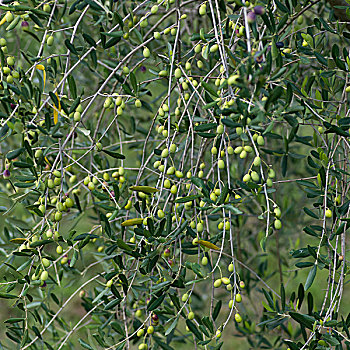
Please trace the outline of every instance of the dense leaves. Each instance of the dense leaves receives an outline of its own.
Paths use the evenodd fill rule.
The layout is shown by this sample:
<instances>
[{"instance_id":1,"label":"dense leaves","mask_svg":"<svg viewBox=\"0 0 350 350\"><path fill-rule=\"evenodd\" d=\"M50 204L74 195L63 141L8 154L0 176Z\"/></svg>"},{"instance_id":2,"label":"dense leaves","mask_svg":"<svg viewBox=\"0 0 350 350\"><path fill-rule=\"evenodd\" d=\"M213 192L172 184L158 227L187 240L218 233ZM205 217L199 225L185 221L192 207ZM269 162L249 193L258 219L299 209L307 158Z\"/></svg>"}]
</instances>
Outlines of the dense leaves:
<instances>
[{"instance_id":1,"label":"dense leaves","mask_svg":"<svg viewBox=\"0 0 350 350\"><path fill-rule=\"evenodd\" d=\"M217 0L81 1L61 0L40 2L32 1L3 1L0 7L0 49L1 74L0 97L0 245L0 297L2 309L1 348L40 349L206 349L346 349L350 348L347 265L346 257L349 223L349 142L349 43L347 2L295 0L229 1Z\"/></svg>"}]
</instances>

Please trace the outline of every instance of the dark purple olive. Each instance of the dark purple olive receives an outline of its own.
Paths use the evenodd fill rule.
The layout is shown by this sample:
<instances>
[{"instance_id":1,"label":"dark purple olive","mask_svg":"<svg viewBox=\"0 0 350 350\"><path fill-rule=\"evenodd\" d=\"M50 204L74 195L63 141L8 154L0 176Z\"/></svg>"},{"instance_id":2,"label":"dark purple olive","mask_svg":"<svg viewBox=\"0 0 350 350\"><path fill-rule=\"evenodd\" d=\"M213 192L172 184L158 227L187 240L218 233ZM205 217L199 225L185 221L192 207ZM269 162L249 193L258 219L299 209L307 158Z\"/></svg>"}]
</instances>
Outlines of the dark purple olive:
<instances>
[{"instance_id":1,"label":"dark purple olive","mask_svg":"<svg viewBox=\"0 0 350 350\"><path fill-rule=\"evenodd\" d=\"M284 47L284 43L282 42L277 42L276 45L277 49L278 47L279 49Z\"/></svg>"},{"instance_id":2,"label":"dark purple olive","mask_svg":"<svg viewBox=\"0 0 350 350\"><path fill-rule=\"evenodd\" d=\"M143 71L143 73L147 71L145 70L147 70L145 66L141 66L140 69L142 73Z\"/></svg>"},{"instance_id":3,"label":"dark purple olive","mask_svg":"<svg viewBox=\"0 0 350 350\"><path fill-rule=\"evenodd\" d=\"M253 23L256 21L256 14L253 12L249 12L247 16L247 19L248 23L252 24Z\"/></svg>"},{"instance_id":4,"label":"dark purple olive","mask_svg":"<svg viewBox=\"0 0 350 350\"><path fill-rule=\"evenodd\" d=\"M6 180L7 179L10 177L10 171L8 169L5 169L4 173L3 171L3 176Z\"/></svg>"},{"instance_id":5,"label":"dark purple olive","mask_svg":"<svg viewBox=\"0 0 350 350\"><path fill-rule=\"evenodd\" d=\"M255 6L253 10L256 15L261 15L265 14L265 8L262 6Z\"/></svg>"},{"instance_id":6,"label":"dark purple olive","mask_svg":"<svg viewBox=\"0 0 350 350\"><path fill-rule=\"evenodd\" d=\"M22 21L21 26L23 28L29 27L29 23L26 21Z\"/></svg>"},{"instance_id":7,"label":"dark purple olive","mask_svg":"<svg viewBox=\"0 0 350 350\"><path fill-rule=\"evenodd\" d=\"M14 110L16 106L15 104L11 103L10 106L12 110Z\"/></svg>"},{"instance_id":8,"label":"dark purple olive","mask_svg":"<svg viewBox=\"0 0 350 350\"><path fill-rule=\"evenodd\" d=\"M263 61L263 57L261 54L259 57L258 55L255 59L255 60L257 63L261 63Z\"/></svg>"}]
</instances>

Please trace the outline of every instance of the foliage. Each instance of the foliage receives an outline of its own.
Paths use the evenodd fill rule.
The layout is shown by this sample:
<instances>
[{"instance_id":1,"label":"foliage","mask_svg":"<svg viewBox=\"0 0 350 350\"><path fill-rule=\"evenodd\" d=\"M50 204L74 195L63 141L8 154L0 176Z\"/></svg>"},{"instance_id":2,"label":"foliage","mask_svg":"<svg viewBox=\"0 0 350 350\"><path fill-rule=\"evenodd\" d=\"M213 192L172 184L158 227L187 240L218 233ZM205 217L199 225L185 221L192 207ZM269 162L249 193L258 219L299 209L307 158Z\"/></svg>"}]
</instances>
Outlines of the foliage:
<instances>
[{"instance_id":1,"label":"foliage","mask_svg":"<svg viewBox=\"0 0 350 350\"><path fill-rule=\"evenodd\" d=\"M344 298L347 284L346 233L349 226L349 126L348 106L349 80L349 34L343 21L348 11L346 3L303 0L223 1L166 0L152 1L64 0L15 2L4 0L1 6L1 88L0 92L1 192L1 270L0 295L15 311L6 321L2 348L39 349L176 349L193 343L196 349L220 349L231 344L224 341L229 334L247 340L241 348L268 349L348 349L350 319ZM85 312L77 320L72 305L78 298Z\"/></svg>"}]
</instances>

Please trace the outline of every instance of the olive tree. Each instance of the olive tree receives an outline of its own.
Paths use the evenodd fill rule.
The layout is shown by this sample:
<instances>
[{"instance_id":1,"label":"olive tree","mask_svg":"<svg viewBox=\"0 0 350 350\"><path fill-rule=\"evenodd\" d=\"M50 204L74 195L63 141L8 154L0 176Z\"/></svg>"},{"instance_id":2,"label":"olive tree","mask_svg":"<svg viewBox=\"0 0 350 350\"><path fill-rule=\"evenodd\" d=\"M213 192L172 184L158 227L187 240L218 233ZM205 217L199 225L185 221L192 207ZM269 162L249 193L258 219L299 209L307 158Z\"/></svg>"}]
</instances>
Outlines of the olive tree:
<instances>
[{"instance_id":1,"label":"olive tree","mask_svg":"<svg viewBox=\"0 0 350 350\"><path fill-rule=\"evenodd\" d=\"M2 307L1 348L36 349L208 349L350 349L346 247L349 222L349 179L350 121L348 105L350 58L349 54L348 1L300 0L150 0L138 1L87 0L3 1L1 5L0 166L0 240L0 299Z\"/></svg>"}]
</instances>

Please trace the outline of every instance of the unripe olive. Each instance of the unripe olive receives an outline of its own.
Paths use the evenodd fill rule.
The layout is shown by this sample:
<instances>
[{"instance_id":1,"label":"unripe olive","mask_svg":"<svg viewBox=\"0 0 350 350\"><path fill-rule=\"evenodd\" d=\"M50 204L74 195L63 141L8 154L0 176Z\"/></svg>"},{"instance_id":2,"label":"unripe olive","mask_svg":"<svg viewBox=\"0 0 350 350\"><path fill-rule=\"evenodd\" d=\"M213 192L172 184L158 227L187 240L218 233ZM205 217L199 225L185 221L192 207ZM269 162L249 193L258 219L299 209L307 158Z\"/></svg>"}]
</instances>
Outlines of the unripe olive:
<instances>
[{"instance_id":1,"label":"unripe olive","mask_svg":"<svg viewBox=\"0 0 350 350\"><path fill-rule=\"evenodd\" d=\"M217 127L217 133L219 134L223 134L224 132L224 126L221 124L220 123Z\"/></svg>"},{"instance_id":2,"label":"unripe olive","mask_svg":"<svg viewBox=\"0 0 350 350\"><path fill-rule=\"evenodd\" d=\"M165 150L164 148L161 154L161 157L164 158L165 158L169 155L169 151L166 147Z\"/></svg>"},{"instance_id":3,"label":"unripe olive","mask_svg":"<svg viewBox=\"0 0 350 350\"><path fill-rule=\"evenodd\" d=\"M161 34L158 32L154 32L154 34L153 35L156 40L162 39L161 38Z\"/></svg>"},{"instance_id":4,"label":"unripe olive","mask_svg":"<svg viewBox=\"0 0 350 350\"><path fill-rule=\"evenodd\" d=\"M240 127L236 127L236 132L239 136L240 135L243 133L243 129Z\"/></svg>"},{"instance_id":5,"label":"unripe olive","mask_svg":"<svg viewBox=\"0 0 350 350\"><path fill-rule=\"evenodd\" d=\"M201 45L199 44L197 44L194 49L195 53L199 53L201 50Z\"/></svg>"},{"instance_id":6,"label":"unripe olive","mask_svg":"<svg viewBox=\"0 0 350 350\"><path fill-rule=\"evenodd\" d=\"M211 148L211 153L214 155L216 155L218 152L217 148L215 146Z\"/></svg>"},{"instance_id":7,"label":"unripe olive","mask_svg":"<svg viewBox=\"0 0 350 350\"><path fill-rule=\"evenodd\" d=\"M15 64L15 60L14 57L10 56L9 58L8 56L6 61L9 66L13 66Z\"/></svg>"},{"instance_id":8,"label":"unripe olive","mask_svg":"<svg viewBox=\"0 0 350 350\"><path fill-rule=\"evenodd\" d=\"M258 182L259 180L259 175L256 171L252 171L251 173L251 177L254 182Z\"/></svg>"},{"instance_id":9,"label":"unripe olive","mask_svg":"<svg viewBox=\"0 0 350 350\"><path fill-rule=\"evenodd\" d=\"M57 222L61 220L62 218L62 213L58 211L57 211L54 216L55 221L57 221Z\"/></svg>"},{"instance_id":10,"label":"unripe olive","mask_svg":"<svg viewBox=\"0 0 350 350\"><path fill-rule=\"evenodd\" d=\"M240 314L236 313L235 315L235 319L237 323L243 322L242 321L242 316L241 318Z\"/></svg>"},{"instance_id":11,"label":"unripe olive","mask_svg":"<svg viewBox=\"0 0 350 350\"><path fill-rule=\"evenodd\" d=\"M149 58L150 56L150 51L146 46L143 51L143 55L145 58Z\"/></svg>"},{"instance_id":12,"label":"unripe olive","mask_svg":"<svg viewBox=\"0 0 350 350\"><path fill-rule=\"evenodd\" d=\"M233 153L234 155L234 151L233 147L229 146L227 149L228 154L232 155Z\"/></svg>"},{"instance_id":13,"label":"unripe olive","mask_svg":"<svg viewBox=\"0 0 350 350\"><path fill-rule=\"evenodd\" d=\"M49 276L47 271L46 270L42 272L40 276L40 280L42 281L46 281L48 279L48 275Z\"/></svg>"},{"instance_id":14,"label":"unripe olive","mask_svg":"<svg viewBox=\"0 0 350 350\"><path fill-rule=\"evenodd\" d=\"M79 122L81 119L81 113L79 112L75 112L73 116L74 123L75 122Z\"/></svg>"},{"instance_id":15,"label":"unripe olive","mask_svg":"<svg viewBox=\"0 0 350 350\"><path fill-rule=\"evenodd\" d=\"M215 44L210 47L210 52L212 53L216 53L214 52L218 51L218 44Z\"/></svg>"},{"instance_id":16,"label":"unripe olive","mask_svg":"<svg viewBox=\"0 0 350 350\"><path fill-rule=\"evenodd\" d=\"M221 159L219 160L218 161L218 165L219 169L224 169L225 168L225 164L223 160Z\"/></svg>"},{"instance_id":17,"label":"unripe olive","mask_svg":"<svg viewBox=\"0 0 350 350\"><path fill-rule=\"evenodd\" d=\"M216 194L212 192L210 195L210 199L215 202L217 199L217 198Z\"/></svg>"},{"instance_id":18,"label":"unripe olive","mask_svg":"<svg viewBox=\"0 0 350 350\"><path fill-rule=\"evenodd\" d=\"M244 150L249 153L251 153L253 150L251 146L247 145L248 146L244 146Z\"/></svg>"},{"instance_id":19,"label":"unripe olive","mask_svg":"<svg viewBox=\"0 0 350 350\"><path fill-rule=\"evenodd\" d=\"M44 204L40 204L42 205L39 205L38 209L44 214L46 210L46 208Z\"/></svg>"},{"instance_id":20,"label":"unripe olive","mask_svg":"<svg viewBox=\"0 0 350 350\"><path fill-rule=\"evenodd\" d=\"M123 106L119 106L117 109L117 115L120 116L122 115L124 111L122 107Z\"/></svg>"},{"instance_id":21,"label":"unripe olive","mask_svg":"<svg viewBox=\"0 0 350 350\"><path fill-rule=\"evenodd\" d=\"M175 153L177 149L177 148L176 144L171 144L169 148L170 153Z\"/></svg>"},{"instance_id":22,"label":"unripe olive","mask_svg":"<svg viewBox=\"0 0 350 350\"><path fill-rule=\"evenodd\" d=\"M264 143L264 139L263 136L259 135L257 138L257 141L258 145L263 146L265 142Z\"/></svg>"},{"instance_id":23,"label":"unripe olive","mask_svg":"<svg viewBox=\"0 0 350 350\"><path fill-rule=\"evenodd\" d=\"M253 162L254 166L260 166L261 164L261 158L258 156L255 157Z\"/></svg>"},{"instance_id":24,"label":"unripe olive","mask_svg":"<svg viewBox=\"0 0 350 350\"><path fill-rule=\"evenodd\" d=\"M74 201L70 198L68 198L65 200L65 204L67 208L69 208L73 207L74 203Z\"/></svg>"},{"instance_id":25,"label":"unripe olive","mask_svg":"<svg viewBox=\"0 0 350 350\"><path fill-rule=\"evenodd\" d=\"M50 229L46 231L46 236L47 238L51 238L53 235L53 233L51 229Z\"/></svg>"},{"instance_id":26,"label":"unripe olive","mask_svg":"<svg viewBox=\"0 0 350 350\"><path fill-rule=\"evenodd\" d=\"M175 170L175 176L178 178L183 178L183 176L184 176L182 172L177 170L176 172Z\"/></svg>"},{"instance_id":27,"label":"unripe olive","mask_svg":"<svg viewBox=\"0 0 350 350\"><path fill-rule=\"evenodd\" d=\"M201 263L204 267L205 266L208 264L208 258L205 256L204 256L201 261Z\"/></svg>"},{"instance_id":28,"label":"unripe olive","mask_svg":"<svg viewBox=\"0 0 350 350\"><path fill-rule=\"evenodd\" d=\"M62 246L57 246L56 250L57 254L62 254L63 253L63 249Z\"/></svg>"},{"instance_id":29,"label":"unripe olive","mask_svg":"<svg viewBox=\"0 0 350 350\"><path fill-rule=\"evenodd\" d=\"M164 187L168 189L171 187L171 183L170 180L166 179L164 181Z\"/></svg>"},{"instance_id":30,"label":"unripe olive","mask_svg":"<svg viewBox=\"0 0 350 350\"><path fill-rule=\"evenodd\" d=\"M277 218L280 218L281 216L281 212L280 207L279 209L278 207L274 209L274 213Z\"/></svg>"},{"instance_id":31,"label":"unripe olive","mask_svg":"<svg viewBox=\"0 0 350 350\"><path fill-rule=\"evenodd\" d=\"M243 178L244 183L245 182L249 182L251 180L251 176L249 174L245 174Z\"/></svg>"},{"instance_id":32,"label":"unripe olive","mask_svg":"<svg viewBox=\"0 0 350 350\"><path fill-rule=\"evenodd\" d=\"M168 73L166 70L162 70L159 72L159 76L161 77L165 77L169 74Z\"/></svg>"},{"instance_id":33,"label":"unripe olive","mask_svg":"<svg viewBox=\"0 0 350 350\"><path fill-rule=\"evenodd\" d=\"M54 37L52 35L48 37L46 41L46 42L48 46L52 46L54 41Z\"/></svg>"},{"instance_id":34,"label":"unripe olive","mask_svg":"<svg viewBox=\"0 0 350 350\"><path fill-rule=\"evenodd\" d=\"M204 228L203 224L200 222L198 223L197 224L197 232L203 232Z\"/></svg>"},{"instance_id":35,"label":"unripe olive","mask_svg":"<svg viewBox=\"0 0 350 350\"><path fill-rule=\"evenodd\" d=\"M9 67L3 67L3 70L4 74L7 74L5 75L10 74L11 70Z\"/></svg>"},{"instance_id":36,"label":"unripe olive","mask_svg":"<svg viewBox=\"0 0 350 350\"><path fill-rule=\"evenodd\" d=\"M192 245L198 245L199 244L199 240L197 237L192 240Z\"/></svg>"},{"instance_id":37,"label":"unripe olive","mask_svg":"<svg viewBox=\"0 0 350 350\"><path fill-rule=\"evenodd\" d=\"M177 185L172 185L171 190L170 188L170 192L173 194L176 194L177 192Z\"/></svg>"},{"instance_id":38,"label":"unripe olive","mask_svg":"<svg viewBox=\"0 0 350 350\"><path fill-rule=\"evenodd\" d=\"M43 258L42 261L42 263L45 268L49 267L50 263L50 262L47 258Z\"/></svg>"},{"instance_id":39,"label":"unripe olive","mask_svg":"<svg viewBox=\"0 0 350 350\"><path fill-rule=\"evenodd\" d=\"M180 68L179 68L175 69L174 75L176 79L177 77L177 79L181 78L182 74L182 72Z\"/></svg>"},{"instance_id":40,"label":"unripe olive","mask_svg":"<svg viewBox=\"0 0 350 350\"><path fill-rule=\"evenodd\" d=\"M243 149L243 147L239 146L234 149L234 153L237 154L241 153Z\"/></svg>"},{"instance_id":41,"label":"unripe olive","mask_svg":"<svg viewBox=\"0 0 350 350\"><path fill-rule=\"evenodd\" d=\"M10 23L11 22L13 21L14 17L12 13L8 11L5 16L6 22Z\"/></svg>"},{"instance_id":42,"label":"unripe olive","mask_svg":"<svg viewBox=\"0 0 350 350\"><path fill-rule=\"evenodd\" d=\"M151 11L152 14L156 14L158 11L158 7L159 6L156 5L152 6Z\"/></svg>"},{"instance_id":43,"label":"unripe olive","mask_svg":"<svg viewBox=\"0 0 350 350\"><path fill-rule=\"evenodd\" d=\"M141 108L142 106L142 102L138 99L136 99L135 102L135 107L137 108Z\"/></svg>"},{"instance_id":44,"label":"unripe olive","mask_svg":"<svg viewBox=\"0 0 350 350\"><path fill-rule=\"evenodd\" d=\"M237 293L239 294L236 294L235 299L237 303L240 303L242 301L242 297L241 294Z\"/></svg>"},{"instance_id":45,"label":"unripe olive","mask_svg":"<svg viewBox=\"0 0 350 350\"><path fill-rule=\"evenodd\" d=\"M199 13L202 17L203 16L206 14L206 5L204 4L200 6L199 9Z\"/></svg>"},{"instance_id":46,"label":"unripe olive","mask_svg":"<svg viewBox=\"0 0 350 350\"><path fill-rule=\"evenodd\" d=\"M275 172L271 167L268 172L268 177L272 179L273 178L275 177Z\"/></svg>"},{"instance_id":47,"label":"unripe olive","mask_svg":"<svg viewBox=\"0 0 350 350\"><path fill-rule=\"evenodd\" d=\"M330 209L326 209L325 213L325 217L328 218L332 218L332 211Z\"/></svg>"},{"instance_id":48,"label":"unripe olive","mask_svg":"<svg viewBox=\"0 0 350 350\"><path fill-rule=\"evenodd\" d=\"M147 27L148 23L147 19L145 19L140 22L140 27L143 28Z\"/></svg>"},{"instance_id":49,"label":"unripe olive","mask_svg":"<svg viewBox=\"0 0 350 350\"><path fill-rule=\"evenodd\" d=\"M222 277L221 279L222 283L225 283L223 284L228 285L230 283L230 279L226 277Z\"/></svg>"},{"instance_id":50,"label":"unripe olive","mask_svg":"<svg viewBox=\"0 0 350 350\"><path fill-rule=\"evenodd\" d=\"M202 69L204 65L202 61L200 60L198 60L197 63L197 67L200 69Z\"/></svg>"},{"instance_id":51,"label":"unripe olive","mask_svg":"<svg viewBox=\"0 0 350 350\"><path fill-rule=\"evenodd\" d=\"M215 288L219 288L220 287L222 283L222 279L221 278L216 280L215 279L214 286Z\"/></svg>"},{"instance_id":52,"label":"unripe olive","mask_svg":"<svg viewBox=\"0 0 350 350\"><path fill-rule=\"evenodd\" d=\"M247 152L244 150L242 150L241 154L240 152L240 157L241 159L245 159L247 156Z\"/></svg>"},{"instance_id":53,"label":"unripe olive","mask_svg":"<svg viewBox=\"0 0 350 350\"><path fill-rule=\"evenodd\" d=\"M113 279L111 279L107 281L106 286L107 288L111 288L113 284Z\"/></svg>"},{"instance_id":54,"label":"unripe olive","mask_svg":"<svg viewBox=\"0 0 350 350\"><path fill-rule=\"evenodd\" d=\"M232 273L234 270L234 266L232 262L228 267L228 271Z\"/></svg>"},{"instance_id":55,"label":"unripe olive","mask_svg":"<svg viewBox=\"0 0 350 350\"><path fill-rule=\"evenodd\" d=\"M276 229L278 230L282 228L282 224L280 220L279 221L278 219L274 221L274 225L275 229Z\"/></svg>"},{"instance_id":56,"label":"unripe olive","mask_svg":"<svg viewBox=\"0 0 350 350\"><path fill-rule=\"evenodd\" d=\"M142 337L144 334L144 329L139 329L137 333L138 338L139 337Z\"/></svg>"},{"instance_id":57,"label":"unripe olive","mask_svg":"<svg viewBox=\"0 0 350 350\"><path fill-rule=\"evenodd\" d=\"M194 311L193 313L192 311L188 313L187 317L189 320L193 320L195 317Z\"/></svg>"}]
</instances>

